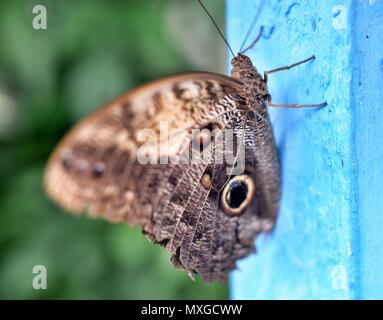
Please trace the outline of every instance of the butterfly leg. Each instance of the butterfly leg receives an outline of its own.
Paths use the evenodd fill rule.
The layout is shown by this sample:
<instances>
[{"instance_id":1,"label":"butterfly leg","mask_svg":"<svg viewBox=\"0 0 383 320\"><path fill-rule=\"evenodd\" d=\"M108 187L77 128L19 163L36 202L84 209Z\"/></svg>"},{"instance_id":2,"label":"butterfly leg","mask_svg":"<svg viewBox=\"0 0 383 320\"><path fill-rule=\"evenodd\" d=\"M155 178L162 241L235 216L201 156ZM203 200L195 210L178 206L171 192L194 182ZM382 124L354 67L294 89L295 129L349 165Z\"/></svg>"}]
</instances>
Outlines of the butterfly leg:
<instances>
[{"instance_id":1,"label":"butterfly leg","mask_svg":"<svg viewBox=\"0 0 383 320\"><path fill-rule=\"evenodd\" d=\"M279 108L297 108L314 107L323 107L327 105L327 102L322 102L324 103L316 104L269 104L270 107Z\"/></svg>"},{"instance_id":2,"label":"butterfly leg","mask_svg":"<svg viewBox=\"0 0 383 320\"><path fill-rule=\"evenodd\" d=\"M311 56L311 57L301 61L295 63L291 65L286 66L274 69L267 71L264 72L264 80L267 84L268 79L268 75L272 73L275 73L281 71L288 70L300 65L308 62L315 59L315 55Z\"/></svg>"},{"instance_id":3,"label":"butterfly leg","mask_svg":"<svg viewBox=\"0 0 383 320\"><path fill-rule=\"evenodd\" d=\"M325 102L317 104L273 104L271 95L269 95L266 97L268 104L268 106L276 108L296 108L315 107L323 107L327 105L327 102Z\"/></svg>"},{"instance_id":4,"label":"butterfly leg","mask_svg":"<svg viewBox=\"0 0 383 320\"><path fill-rule=\"evenodd\" d=\"M323 107L327 105L327 101L319 104L273 104L272 101L270 94L267 98L268 100L268 105L272 107L279 108L294 108L315 107ZM267 71L264 72L264 80L267 84L269 74L274 73L281 71L288 70L292 68L308 62L315 59L315 55L311 56L311 57L301 61L295 63L291 65L278 68Z\"/></svg>"}]
</instances>

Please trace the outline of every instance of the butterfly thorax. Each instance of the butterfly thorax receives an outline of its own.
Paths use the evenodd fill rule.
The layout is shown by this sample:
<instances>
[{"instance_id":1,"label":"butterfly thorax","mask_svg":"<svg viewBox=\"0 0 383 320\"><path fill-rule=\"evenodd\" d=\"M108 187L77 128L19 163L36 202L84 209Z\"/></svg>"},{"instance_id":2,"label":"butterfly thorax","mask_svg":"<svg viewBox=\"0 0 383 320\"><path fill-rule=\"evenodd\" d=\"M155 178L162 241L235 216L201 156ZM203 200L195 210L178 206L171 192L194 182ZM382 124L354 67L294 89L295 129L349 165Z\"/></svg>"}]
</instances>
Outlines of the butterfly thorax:
<instances>
[{"instance_id":1,"label":"butterfly thorax","mask_svg":"<svg viewBox=\"0 0 383 320\"><path fill-rule=\"evenodd\" d=\"M238 53L237 57L233 58L231 62L232 65L231 76L235 79L239 81L243 84L240 94L246 99L247 105L252 106L262 106L264 101L268 98L269 95L267 85L266 83L253 64L250 58L245 55Z\"/></svg>"}]
</instances>

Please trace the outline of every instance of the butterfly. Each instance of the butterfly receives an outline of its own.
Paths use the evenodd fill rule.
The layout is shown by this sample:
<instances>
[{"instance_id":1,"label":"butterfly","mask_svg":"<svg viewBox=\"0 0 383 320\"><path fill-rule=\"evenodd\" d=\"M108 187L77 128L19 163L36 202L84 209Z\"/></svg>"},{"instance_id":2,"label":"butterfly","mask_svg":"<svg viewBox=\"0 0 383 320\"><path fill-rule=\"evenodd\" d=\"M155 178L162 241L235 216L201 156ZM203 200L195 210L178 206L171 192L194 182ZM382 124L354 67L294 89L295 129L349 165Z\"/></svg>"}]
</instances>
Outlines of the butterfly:
<instances>
[{"instance_id":1,"label":"butterfly","mask_svg":"<svg viewBox=\"0 0 383 320\"><path fill-rule=\"evenodd\" d=\"M191 276L197 273L207 282L217 281L226 282L230 270L236 269L236 261L255 251L254 241L259 233L268 232L274 227L278 212L280 197L280 170L272 127L268 113L268 107L300 107L325 105L273 105L267 86L267 78L270 73L288 69L309 61L312 57L289 66L272 70L262 76L244 52L252 47L261 36L262 28L260 34L250 46L233 57L231 77L202 71L174 75L151 82L128 92L100 109L83 120L67 133L50 157L44 174L44 186L50 197L67 210L77 213L86 212L92 217L101 217L113 222L123 222L133 226L139 225L150 240L164 247L170 252L172 264L177 268L186 269ZM164 122L167 124L167 148L162 149L158 147ZM204 157L204 161L185 161L196 146ZM218 161L219 155L232 149L232 161ZM224 138L227 129L233 136L231 149ZM155 134L151 138L139 139L143 129ZM209 134L218 129L217 136Z\"/></svg>"}]
</instances>

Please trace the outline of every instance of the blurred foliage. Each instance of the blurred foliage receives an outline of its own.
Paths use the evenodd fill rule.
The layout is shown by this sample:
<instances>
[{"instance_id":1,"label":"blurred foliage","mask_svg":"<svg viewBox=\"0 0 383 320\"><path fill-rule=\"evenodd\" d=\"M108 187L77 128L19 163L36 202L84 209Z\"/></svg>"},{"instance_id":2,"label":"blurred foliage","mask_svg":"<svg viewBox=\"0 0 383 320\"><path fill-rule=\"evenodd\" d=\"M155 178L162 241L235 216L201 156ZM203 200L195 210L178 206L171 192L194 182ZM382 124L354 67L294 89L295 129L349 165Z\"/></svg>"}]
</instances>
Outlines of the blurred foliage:
<instances>
[{"instance_id":1,"label":"blurred foliage","mask_svg":"<svg viewBox=\"0 0 383 320\"><path fill-rule=\"evenodd\" d=\"M194 0L186 1L147 0L143 1L74 0L28 1L2 0L0 4L0 242L0 298L33 299L45 298L54 299L96 299L101 298L138 299L142 298L173 299L227 298L227 287L218 284L206 285L199 279L195 282L191 281L185 272L175 271L169 261L169 255L158 246L148 242L138 229L131 229L124 225L113 225L106 222L66 214L46 197L42 189L42 174L47 157L67 129L89 112L135 86L167 74L192 70L209 70L224 73L225 61L225 47L205 14ZM34 30L32 26L32 7L37 4L45 4L48 14L48 30ZM32 286L32 267L39 264L46 265L48 272L48 290L34 290ZM206 4L216 17L219 24L223 24L224 0L205 0Z\"/></svg>"}]
</instances>

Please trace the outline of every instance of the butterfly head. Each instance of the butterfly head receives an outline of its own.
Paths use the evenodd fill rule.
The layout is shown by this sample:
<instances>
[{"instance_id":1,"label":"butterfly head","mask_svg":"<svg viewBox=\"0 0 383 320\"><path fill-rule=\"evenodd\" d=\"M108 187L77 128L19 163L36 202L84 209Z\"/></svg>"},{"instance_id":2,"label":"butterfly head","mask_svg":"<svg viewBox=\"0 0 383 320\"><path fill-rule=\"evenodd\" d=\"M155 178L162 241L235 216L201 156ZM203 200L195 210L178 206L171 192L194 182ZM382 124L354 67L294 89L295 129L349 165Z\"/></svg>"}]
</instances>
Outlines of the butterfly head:
<instances>
[{"instance_id":1,"label":"butterfly head","mask_svg":"<svg viewBox=\"0 0 383 320\"><path fill-rule=\"evenodd\" d=\"M231 76L236 79L244 83L252 82L252 81L261 79L261 77L254 65L249 57L241 53L237 53L239 54L231 60L232 69L231 72Z\"/></svg>"},{"instance_id":2,"label":"butterfly head","mask_svg":"<svg viewBox=\"0 0 383 320\"><path fill-rule=\"evenodd\" d=\"M231 60L232 68L231 72L231 76L235 79L239 81L243 84L242 94L246 99L248 104L252 106L255 102L259 102L263 101L266 96L268 96L268 91L267 84L257 70L249 57L239 52L236 57Z\"/></svg>"}]
</instances>

